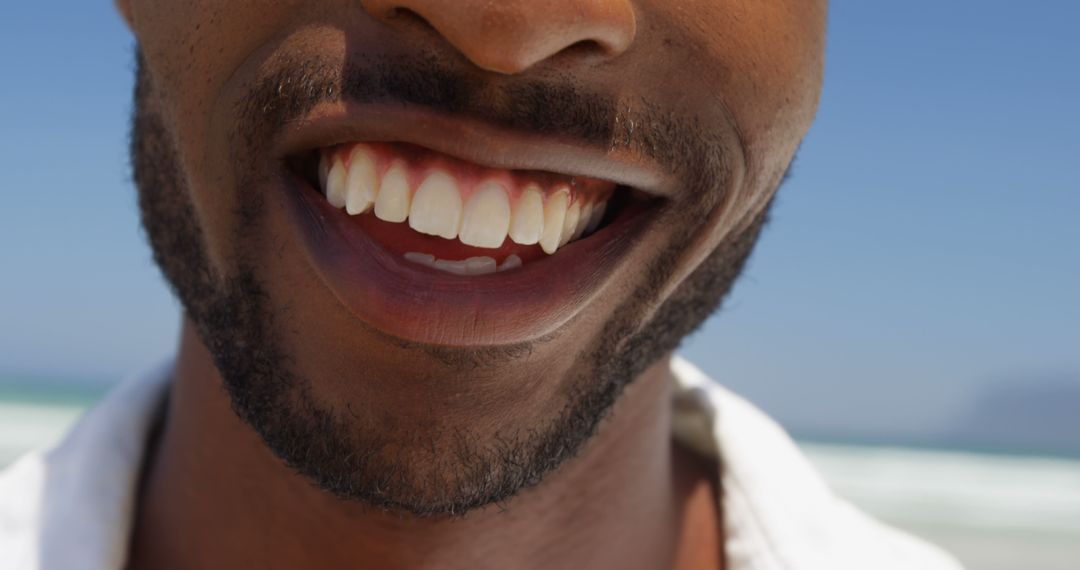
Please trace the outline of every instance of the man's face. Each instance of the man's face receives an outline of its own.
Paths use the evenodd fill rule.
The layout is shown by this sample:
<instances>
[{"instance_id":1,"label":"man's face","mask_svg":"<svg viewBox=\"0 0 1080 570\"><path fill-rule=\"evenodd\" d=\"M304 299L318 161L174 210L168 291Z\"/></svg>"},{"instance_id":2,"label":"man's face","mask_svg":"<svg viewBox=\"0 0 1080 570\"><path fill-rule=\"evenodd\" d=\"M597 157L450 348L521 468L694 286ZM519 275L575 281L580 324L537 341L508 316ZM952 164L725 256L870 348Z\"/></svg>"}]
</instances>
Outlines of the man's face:
<instances>
[{"instance_id":1,"label":"man's face","mask_svg":"<svg viewBox=\"0 0 1080 570\"><path fill-rule=\"evenodd\" d=\"M536 482L580 448L630 380L669 351L719 304L752 248L771 201L812 119L820 87L826 0L760 0L753 2L618 0L509 2L425 0L298 1L120 0L141 46L132 153L145 225L157 259L221 372L235 409L286 463L341 497L422 514L458 512L503 499Z\"/></svg>"}]
</instances>

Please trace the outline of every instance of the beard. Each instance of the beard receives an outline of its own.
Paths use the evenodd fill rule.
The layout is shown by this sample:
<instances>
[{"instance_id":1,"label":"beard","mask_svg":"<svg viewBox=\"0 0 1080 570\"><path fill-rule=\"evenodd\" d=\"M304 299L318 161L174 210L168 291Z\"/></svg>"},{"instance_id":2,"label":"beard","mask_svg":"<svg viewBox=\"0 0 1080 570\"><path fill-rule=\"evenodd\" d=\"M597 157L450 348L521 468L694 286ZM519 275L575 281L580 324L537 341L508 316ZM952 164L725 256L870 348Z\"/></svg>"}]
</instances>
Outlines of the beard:
<instances>
[{"instance_id":1,"label":"beard","mask_svg":"<svg viewBox=\"0 0 1080 570\"><path fill-rule=\"evenodd\" d=\"M434 434L381 427L372 418L319 401L313 394L313 380L297 368L284 340L284 317L250 253L260 244L246 236L257 235L264 218L262 201L257 198L239 206L240 227L234 228L235 254L225 267L213 268L176 146L162 113L157 110L154 82L139 56L130 148L141 218L154 258L215 362L235 414L256 431L275 456L318 487L342 499L416 516L457 515L507 499L540 481L574 455L593 436L628 384L673 349L719 307L749 256L768 215L766 206L743 231L728 236L647 319L696 226L687 228L658 250L636 290L623 300L576 364L562 407L543 420L501 431L496 437L479 437L464 428L459 433L441 434L437 446ZM719 202L726 179L700 133L669 122L638 120L637 125L656 124L656 129L639 128L635 139L604 130L612 122L600 112L597 97L576 96L565 88L520 89L521 106L475 112L484 119L543 132L574 130L578 138L620 140L628 146L675 149L686 183L701 187L701 203L681 205L690 212ZM318 66L300 64L283 67L286 78L273 77L251 93L246 106L260 111L239 129L239 141L263 140L262 130L302 112L334 89L320 88ZM417 102L431 107L463 112L460 93L469 89L464 79L427 69L414 72L424 83L411 85L408 65L394 65L394 78L374 94ZM481 348L410 346L460 372L510 360L530 349L527 345ZM370 98L372 81L348 75L337 93ZM562 119L544 116L544 97L558 98ZM451 89L431 89L432 76L454 84ZM566 109L581 109L573 121L566 121ZM450 93L453 100L445 101L432 93Z\"/></svg>"}]
</instances>

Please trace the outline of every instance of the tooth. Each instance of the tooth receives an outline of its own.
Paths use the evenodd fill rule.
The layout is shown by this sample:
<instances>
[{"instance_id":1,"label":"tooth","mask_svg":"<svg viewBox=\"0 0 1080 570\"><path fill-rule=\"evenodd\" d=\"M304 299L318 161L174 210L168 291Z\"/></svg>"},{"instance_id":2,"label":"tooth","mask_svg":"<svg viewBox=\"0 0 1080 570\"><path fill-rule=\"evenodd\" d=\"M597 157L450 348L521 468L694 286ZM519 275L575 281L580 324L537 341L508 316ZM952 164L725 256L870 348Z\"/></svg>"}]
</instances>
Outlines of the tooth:
<instances>
[{"instance_id":1,"label":"tooth","mask_svg":"<svg viewBox=\"0 0 1080 570\"><path fill-rule=\"evenodd\" d=\"M466 273L470 275L479 275L495 273L497 268L495 259L485 256L473 257L464 260Z\"/></svg>"},{"instance_id":2,"label":"tooth","mask_svg":"<svg viewBox=\"0 0 1080 570\"><path fill-rule=\"evenodd\" d=\"M435 169L422 183L413 197L408 219L410 227L418 232L450 239L457 237L461 219L462 205L456 182L448 173Z\"/></svg>"},{"instance_id":3,"label":"tooth","mask_svg":"<svg viewBox=\"0 0 1080 570\"><path fill-rule=\"evenodd\" d=\"M360 214L369 210L376 199L376 195L378 191L376 167L374 158L368 149L362 146L357 146L351 154L347 180L346 212L352 215Z\"/></svg>"},{"instance_id":4,"label":"tooth","mask_svg":"<svg viewBox=\"0 0 1080 570\"><path fill-rule=\"evenodd\" d=\"M435 259L434 255L425 253L413 252L408 252L404 254L404 258L408 261L430 267L434 267Z\"/></svg>"},{"instance_id":5,"label":"tooth","mask_svg":"<svg viewBox=\"0 0 1080 570\"><path fill-rule=\"evenodd\" d=\"M544 209L544 218L543 231L539 243L544 251L549 254L555 253L559 246L569 195L568 189L562 188L546 198Z\"/></svg>"},{"instance_id":6,"label":"tooth","mask_svg":"<svg viewBox=\"0 0 1080 570\"><path fill-rule=\"evenodd\" d=\"M460 275L468 275L466 264L467 261L437 260L433 263L435 268L448 272Z\"/></svg>"},{"instance_id":7,"label":"tooth","mask_svg":"<svg viewBox=\"0 0 1080 570\"><path fill-rule=\"evenodd\" d=\"M504 260L503 264L498 267L497 271L505 271L511 269L517 268L522 266L522 261L518 255L511 254Z\"/></svg>"},{"instance_id":8,"label":"tooth","mask_svg":"<svg viewBox=\"0 0 1080 570\"><path fill-rule=\"evenodd\" d=\"M320 153L320 159L318 167L318 173L319 187L325 194L329 170L330 168L329 160L325 152Z\"/></svg>"},{"instance_id":9,"label":"tooth","mask_svg":"<svg viewBox=\"0 0 1080 570\"><path fill-rule=\"evenodd\" d=\"M334 208L341 208L345 206L346 197L347 172L340 158L335 157L327 176L326 189L326 199Z\"/></svg>"},{"instance_id":10,"label":"tooth","mask_svg":"<svg viewBox=\"0 0 1080 570\"><path fill-rule=\"evenodd\" d=\"M594 202L587 202L582 205L580 213L580 216L575 229L570 239L573 241L581 237L584 233L591 216L592 211L594 207Z\"/></svg>"},{"instance_id":11,"label":"tooth","mask_svg":"<svg viewBox=\"0 0 1080 570\"><path fill-rule=\"evenodd\" d=\"M403 222L408 218L411 200L405 164L396 161L384 174L376 201L374 210L376 217L385 221L398 223Z\"/></svg>"},{"instance_id":12,"label":"tooth","mask_svg":"<svg viewBox=\"0 0 1080 570\"><path fill-rule=\"evenodd\" d=\"M490 248L499 248L506 238L510 223L510 207L507 193L501 185L492 181L481 183L465 206L458 239L463 243L477 247Z\"/></svg>"},{"instance_id":13,"label":"tooth","mask_svg":"<svg viewBox=\"0 0 1080 570\"><path fill-rule=\"evenodd\" d=\"M576 201L567 209L559 243L559 248L569 242L577 227L580 216L581 208L579 202Z\"/></svg>"},{"instance_id":14,"label":"tooth","mask_svg":"<svg viewBox=\"0 0 1080 570\"><path fill-rule=\"evenodd\" d=\"M543 195L538 185L530 183L525 189L513 210L509 233L511 240L521 245L529 245L538 243L541 237L544 225L544 208Z\"/></svg>"},{"instance_id":15,"label":"tooth","mask_svg":"<svg viewBox=\"0 0 1080 570\"><path fill-rule=\"evenodd\" d=\"M595 206L592 210L586 229L586 233L592 233L598 226L602 220L607 206L607 201L602 201L595 205Z\"/></svg>"}]
</instances>

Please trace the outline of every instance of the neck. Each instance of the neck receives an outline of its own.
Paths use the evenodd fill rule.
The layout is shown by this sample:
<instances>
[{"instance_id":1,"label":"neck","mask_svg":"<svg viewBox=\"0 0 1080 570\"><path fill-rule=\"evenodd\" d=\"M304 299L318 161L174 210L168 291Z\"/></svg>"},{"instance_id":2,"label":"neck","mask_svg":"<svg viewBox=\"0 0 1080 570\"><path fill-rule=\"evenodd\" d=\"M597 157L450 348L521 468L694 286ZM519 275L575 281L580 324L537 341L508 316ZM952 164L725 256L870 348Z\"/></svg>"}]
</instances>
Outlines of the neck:
<instances>
[{"instance_id":1,"label":"neck","mask_svg":"<svg viewBox=\"0 0 1080 570\"><path fill-rule=\"evenodd\" d=\"M212 359L189 323L185 322L178 362L161 435L147 463L131 553L131 568L273 567L278 568L349 567L362 560L365 566L390 569L405 568L670 568L686 558L683 522L700 519L707 502L715 509L714 496L687 482L700 481L699 477L686 477L692 463L680 460L670 434L670 378L665 357L629 386L600 430L578 455L534 488L524 491L506 504L479 509L462 518L420 518L401 516L341 501L317 489L276 459L253 431L233 414Z\"/></svg>"}]
</instances>

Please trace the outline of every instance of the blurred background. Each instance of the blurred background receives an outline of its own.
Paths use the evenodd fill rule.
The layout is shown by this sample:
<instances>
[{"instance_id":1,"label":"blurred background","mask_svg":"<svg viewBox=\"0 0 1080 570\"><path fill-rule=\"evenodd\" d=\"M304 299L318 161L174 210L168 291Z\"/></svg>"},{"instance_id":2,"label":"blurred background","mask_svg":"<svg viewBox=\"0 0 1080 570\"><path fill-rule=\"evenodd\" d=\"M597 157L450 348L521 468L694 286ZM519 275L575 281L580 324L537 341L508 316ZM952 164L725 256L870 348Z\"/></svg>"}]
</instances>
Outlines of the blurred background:
<instances>
[{"instance_id":1,"label":"blurred background","mask_svg":"<svg viewBox=\"0 0 1080 570\"><path fill-rule=\"evenodd\" d=\"M876 515L947 547L973 569L1080 569L1080 137L1080 3L1048 0L1033 4L985 0L878 2L832 2L826 85L818 118L748 270L722 312L686 343L683 353L718 380L753 400L792 431L838 492ZM107 2L22 2L5 7L0 23L0 184L5 199L0 215L0 467L30 448L50 444L108 387L170 354L178 328L178 307L161 280L140 230L127 163L127 132L134 42Z\"/></svg>"}]
</instances>

